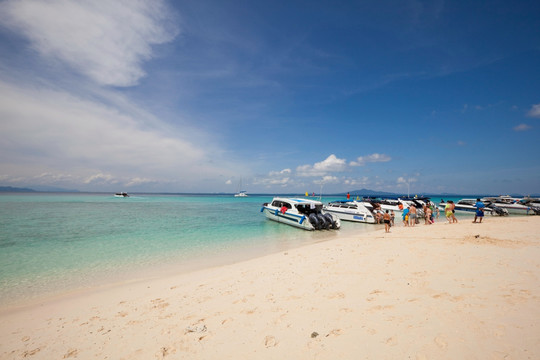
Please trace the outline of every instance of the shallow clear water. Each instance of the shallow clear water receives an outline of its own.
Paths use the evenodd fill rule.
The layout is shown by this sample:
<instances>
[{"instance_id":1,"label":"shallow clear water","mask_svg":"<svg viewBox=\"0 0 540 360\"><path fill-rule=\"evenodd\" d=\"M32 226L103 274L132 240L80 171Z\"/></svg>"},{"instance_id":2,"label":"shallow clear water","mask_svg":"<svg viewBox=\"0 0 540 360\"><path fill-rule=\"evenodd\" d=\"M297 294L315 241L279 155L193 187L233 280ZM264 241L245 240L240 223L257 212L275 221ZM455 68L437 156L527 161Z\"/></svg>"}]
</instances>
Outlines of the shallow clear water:
<instances>
[{"instance_id":1,"label":"shallow clear water","mask_svg":"<svg viewBox=\"0 0 540 360\"><path fill-rule=\"evenodd\" d=\"M262 203L271 201L272 197L258 196L235 198L231 196L141 195L124 198L116 198L110 194L4 194L0 195L0 304L97 284L123 280L137 276L145 276L146 270L171 267L188 269L236 260L325 240L338 236L337 231L309 232L267 220L260 212ZM340 232L373 231L373 225L344 223ZM323 201L330 201L336 198L323 198ZM220 259L213 262L208 259Z\"/></svg>"}]
</instances>

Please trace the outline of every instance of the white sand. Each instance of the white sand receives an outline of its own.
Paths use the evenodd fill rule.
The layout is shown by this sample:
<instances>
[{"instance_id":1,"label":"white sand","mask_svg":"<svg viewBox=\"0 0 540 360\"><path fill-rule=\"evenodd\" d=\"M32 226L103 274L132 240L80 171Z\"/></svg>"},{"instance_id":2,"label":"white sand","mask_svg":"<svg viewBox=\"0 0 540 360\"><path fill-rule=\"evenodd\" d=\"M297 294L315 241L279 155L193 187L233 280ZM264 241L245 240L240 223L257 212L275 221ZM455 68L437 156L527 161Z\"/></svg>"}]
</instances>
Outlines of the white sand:
<instances>
[{"instance_id":1,"label":"white sand","mask_svg":"<svg viewBox=\"0 0 540 360\"><path fill-rule=\"evenodd\" d=\"M67 358L90 359L528 359L540 359L540 216L532 217L488 218L482 225L463 220L458 224L420 225L414 228L395 227L388 235L381 229L373 233L356 236L343 235L333 240L243 262L155 280L122 285L46 302L34 306L0 312L0 359L58 359Z\"/></svg>"}]
</instances>

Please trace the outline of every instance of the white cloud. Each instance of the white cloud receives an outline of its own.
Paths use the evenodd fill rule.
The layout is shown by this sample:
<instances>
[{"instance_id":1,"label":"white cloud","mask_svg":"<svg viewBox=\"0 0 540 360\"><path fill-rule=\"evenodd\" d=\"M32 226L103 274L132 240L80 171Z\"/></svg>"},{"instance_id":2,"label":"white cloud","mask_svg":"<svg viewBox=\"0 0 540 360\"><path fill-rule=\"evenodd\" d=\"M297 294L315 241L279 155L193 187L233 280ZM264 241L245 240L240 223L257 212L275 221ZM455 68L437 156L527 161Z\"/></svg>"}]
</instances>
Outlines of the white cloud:
<instances>
[{"instance_id":1,"label":"white cloud","mask_svg":"<svg viewBox=\"0 0 540 360\"><path fill-rule=\"evenodd\" d=\"M397 184L400 185L406 185L407 183L411 184L410 183L418 182L416 181L419 179L411 177L407 178L403 177L399 177L397 180Z\"/></svg>"},{"instance_id":2,"label":"white cloud","mask_svg":"<svg viewBox=\"0 0 540 360\"><path fill-rule=\"evenodd\" d=\"M113 175L100 173L98 174L92 175L83 181L83 183L88 184L113 184L118 183L118 181L114 179Z\"/></svg>"},{"instance_id":3,"label":"white cloud","mask_svg":"<svg viewBox=\"0 0 540 360\"><path fill-rule=\"evenodd\" d=\"M367 163L386 162L391 161L391 157L387 155L383 154L373 153L373 154L365 156L361 156L356 159L356 161L352 161L350 162L350 166L363 166Z\"/></svg>"},{"instance_id":4,"label":"white cloud","mask_svg":"<svg viewBox=\"0 0 540 360\"><path fill-rule=\"evenodd\" d=\"M530 117L536 117L540 118L540 104L534 104L531 109L527 114Z\"/></svg>"},{"instance_id":5,"label":"white cloud","mask_svg":"<svg viewBox=\"0 0 540 360\"><path fill-rule=\"evenodd\" d=\"M340 181L338 177L334 176L326 175L327 176L323 176L322 179L313 181L314 183L319 185L322 184L331 184L340 183Z\"/></svg>"},{"instance_id":6,"label":"white cloud","mask_svg":"<svg viewBox=\"0 0 540 360\"><path fill-rule=\"evenodd\" d=\"M25 0L21 1L9 0L0 4L0 23L23 35L28 38L33 49L42 56L54 61L61 61L99 84L118 86L132 86L145 74L142 68L142 62L152 58L152 45L165 43L172 40L179 33L171 18L171 12L162 0L141 1L119 0L113 1L103 0L81 1L53 0Z\"/></svg>"},{"instance_id":7,"label":"white cloud","mask_svg":"<svg viewBox=\"0 0 540 360\"><path fill-rule=\"evenodd\" d=\"M81 99L65 93L40 89L20 89L0 81L0 169L11 178L25 178L28 182L39 175L42 182L61 183L72 186L79 184L90 186L120 183L134 185L158 182L166 184L176 182L184 186L201 188L201 178L216 179L238 172L238 168L220 155L225 153L213 136L208 134L164 127L160 128L158 120L150 121L122 113L117 109Z\"/></svg>"},{"instance_id":8,"label":"white cloud","mask_svg":"<svg viewBox=\"0 0 540 360\"><path fill-rule=\"evenodd\" d=\"M291 178L289 177L284 177L282 178L256 178L253 180L253 184L256 185L261 185L268 188L274 186L286 187L291 185L293 182Z\"/></svg>"},{"instance_id":9,"label":"white cloud","mask_svg":"<svg viewBox=\"0 0 540 360\"><path fill-rule=\"evenodd\" d=\"M232 180L230 179L229 179L224 183L227 185L231 185L232 184Z\"/></svg>"},{"instance_id":10,"label":"white cloud","mask_svg":"<svg viewBox=\"0 0 540 360\"><path fill-rule=\"evenodd\" d=\"M526 131L531 129L532 127L530 125L522 123L522 124L519 125L514 127L513 130L516 131Z\"/></svg>"},{"instance_id":11,"label":"white cloud","mask_svg":"<svg viewBox=\"0 0 540 360\"><path fill-rule=\"evenodd\" d=\"M278 171L271 171L269 172L269 176L277 176L291 174L291 169L287 169L289 168Z\"/></svg>"},{"instance_id":12,"label":"white cloud","mask_svg":"<svg viewBox=\"0 0 540 360\"><path fill-rule=\"evenodd\" d=\"M346 160L337 158L333 153L324 160L313 165L302 165L297 167L296 171L299 176L307 177L318 176L324 176L330 172L340 172L346 170Z\"/></svg>"},{"instance_id":13,"label":"white cloud","mask_svg":"<svg viewBox=\"0 0 540 360\"><path fill-rule=\"evenodd\" d=\"M348 186L366 186L369 182L369 178L365 176L359 179L345 179L343 183Z\"/></svg>"}]
</instances>

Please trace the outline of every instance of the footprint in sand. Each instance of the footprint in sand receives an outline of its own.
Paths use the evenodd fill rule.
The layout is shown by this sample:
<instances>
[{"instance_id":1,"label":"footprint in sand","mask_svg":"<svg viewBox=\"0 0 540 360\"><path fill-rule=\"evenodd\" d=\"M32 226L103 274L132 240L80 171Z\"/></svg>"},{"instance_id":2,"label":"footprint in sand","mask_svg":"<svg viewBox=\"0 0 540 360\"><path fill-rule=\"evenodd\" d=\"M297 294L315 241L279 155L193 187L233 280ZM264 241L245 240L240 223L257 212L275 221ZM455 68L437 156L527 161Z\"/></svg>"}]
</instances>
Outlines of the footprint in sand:
<instances>
[{"instance_id":1,"label":"footprint in sand","mask_svg":"<svg viewBox=\"0 0 540 360\"><path fill-rule=\"evenodd\" d=\"M25 358L29 356L32 356L36 354L41 351L41 348L37 348L35 349L26 351L22 354L23 356L23 358Z\"/></svg>"},{"instance_id":2,"label":"footprint in sand","mask_svg":"<svg viewBox=\"0 0 540 360\"><path fill-rule=\"evenodd\" d=\"M62 357L65 359L73 357L77 357L77 356L79 352L77 349L69 349L68 352Z\"/></svg>"},{"instance_id":3,"label":"footprint in sand","mask_svg":"<svg viewBox=\"0 0 540 360\"><path fill-rule=\"evenodd\" d=\"M277 345L277 341L274 336L269 335L265 337L264 343L265 347L269 348L270 347L275 347Z\"/></svg>"},{"instance_id":4,"label":"footprint in sand","mask_svg":"<svg viewBox=\"0 0 540 360\"><path fill-rule=\"evenodd\" d=\"M434 340L438 347L443 350L446 349L448 344L447 343L444 338L445 337L439 336L437 336Z\"/></svg>"}]
</instances>

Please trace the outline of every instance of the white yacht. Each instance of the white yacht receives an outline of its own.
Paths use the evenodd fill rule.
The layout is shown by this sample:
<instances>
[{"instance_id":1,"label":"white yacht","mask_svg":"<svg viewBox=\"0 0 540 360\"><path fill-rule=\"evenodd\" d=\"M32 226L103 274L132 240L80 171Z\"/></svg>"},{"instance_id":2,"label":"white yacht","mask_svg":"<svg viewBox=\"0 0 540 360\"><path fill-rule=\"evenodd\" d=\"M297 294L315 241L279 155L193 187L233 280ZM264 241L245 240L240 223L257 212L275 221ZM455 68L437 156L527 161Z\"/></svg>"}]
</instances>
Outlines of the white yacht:
<instances>
[{"instance_id":1,"label":"white yacht","mask_svg":"<svg viewBox=\"0 0 540 360\"><path fill-rule=\"evenodd\" d=\"M243 190L244 191L240 191L233 196L235 197L248 197L247 192Z\"/></svg>"},{"instance_id":2,"label":"white yacht","mask_svg":"<svg viewBox=\"0 0 540 360\"><path fill-rule=\"evenodd\" d=\"M290 198L274 197L272 202L263 204L261 210L267 218L271 220L307 230L335 229L339 229L341 224L339 218L332 214L323 211L323 206L322 202L313 200L298 198Z\"/></svg>"},{"instance_id":3,"label":"white yacht","mask_svg":"<svg viewBox=\"0 0 540 360\"><path fill-rule=\"evenodd\" d=\"M240 179L238 186L237 191L234 196L235 197L248 197L247 192L246 190L241 190L242 186L242 179Z\"/></svg>"},{"instance_id":4,"label":"white yacht","mask_svg":"<svg viewBox=\"0 0 540 360\"><path fill-rule=\"evenodd\" d=\"M331 213L336 216L341 220L348 221L368 223L374 223L376 222L375 218L370 210L361 202L350 200L346 201L334 201L329 203L323 207L326 212Z\"/></svg>"}]
</instances>

